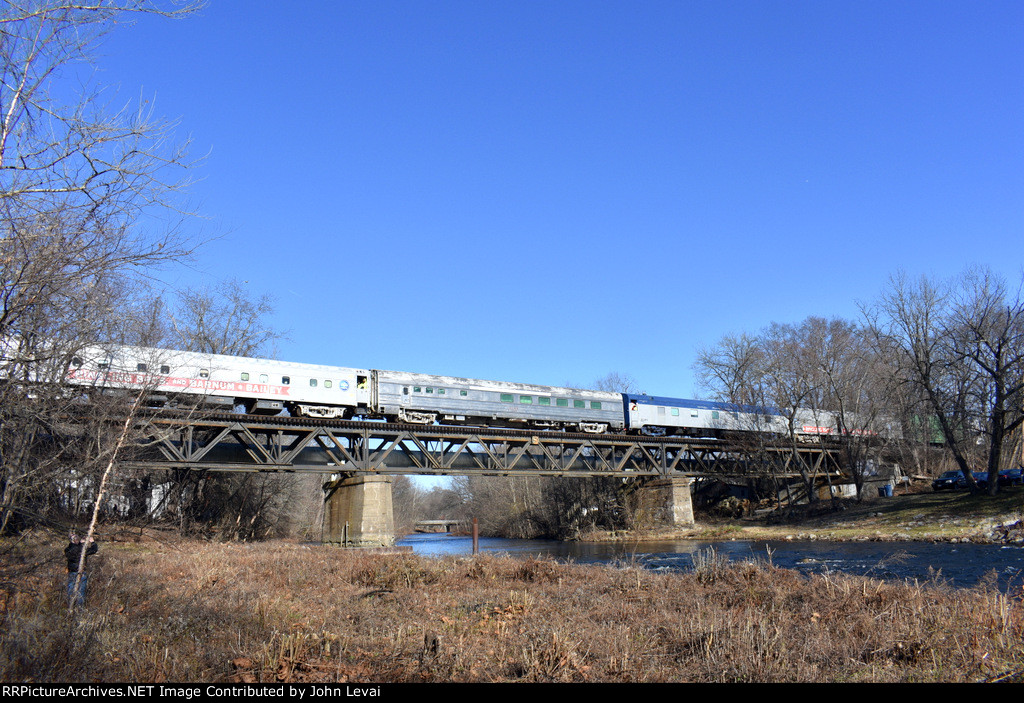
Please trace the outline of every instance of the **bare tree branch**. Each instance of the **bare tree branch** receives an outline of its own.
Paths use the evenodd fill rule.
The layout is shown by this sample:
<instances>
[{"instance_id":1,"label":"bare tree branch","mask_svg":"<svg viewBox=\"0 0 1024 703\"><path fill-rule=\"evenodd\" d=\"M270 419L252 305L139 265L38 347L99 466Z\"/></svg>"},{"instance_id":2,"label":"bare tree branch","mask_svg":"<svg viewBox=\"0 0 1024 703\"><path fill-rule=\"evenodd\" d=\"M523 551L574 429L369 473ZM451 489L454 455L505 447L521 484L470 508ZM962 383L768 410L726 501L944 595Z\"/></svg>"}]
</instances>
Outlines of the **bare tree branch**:
<instances>
[{"instance_id":1,"label":"bare tree branch","mask_svg":"<svg viewBox=\"0 0 1024 703\"><path fill-rule=\"evenodd\" d=\"M140 217L157 209L184 217L176 199L191 164L185 146L172 141L173 123L158 120L143 101L111 108L100 86L89 85L77 92L65 90L62 82L88 63L99 40L123 19L145 13L175 18L192 12L198 4L134 0L96 0L89 2L25 1L5 3L0 10L0 514L0 530L4 530L15 506L33 505L41 511L61 505L60 486L68 484L73 466L81 480L99 467L100 426L69 428L64 417L81 405L87 396L63 385L71 359L84 346L125 336L126 310L146 271L189 256L194 247L173 228L154 235L139 228ZM86 394L95 402L105 389L97 387ZM73 93L70 101L57 97Z\"/></svg>"}]
</instances>

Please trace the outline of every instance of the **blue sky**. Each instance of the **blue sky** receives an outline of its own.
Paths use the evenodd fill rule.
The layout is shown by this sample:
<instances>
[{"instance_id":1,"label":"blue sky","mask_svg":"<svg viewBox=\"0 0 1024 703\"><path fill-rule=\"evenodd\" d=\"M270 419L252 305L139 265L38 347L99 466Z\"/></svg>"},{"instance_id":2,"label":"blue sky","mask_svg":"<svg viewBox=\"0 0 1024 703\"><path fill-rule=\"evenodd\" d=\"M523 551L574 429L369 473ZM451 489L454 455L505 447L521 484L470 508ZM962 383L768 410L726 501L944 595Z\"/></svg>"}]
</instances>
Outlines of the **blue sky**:
<instances>
[{"instance_id":1,"label":"blue sky","mask_svg":"<svg viewBox=\"0 0 1024 703\"><path fill-rule=\"evenodd\" d=\"M858 302L874 299L894 271L950 277L975 262L1019 281L1024 257L1024 2L596 2L281 2L212 0L199 15L178 22L144 18L109 35L97 59L98 79L120 98L144 95L204 155L189 197L204 218L187 224L197 237L218 237L202 248L193 268L166 272L170 287L207 286L233 277L277 298L276 325L290 334L277 353L288 360L553 384L588 384L612 371L633 376L644 392L692 398L701 392L691 367L698 350L725 335L815 315L855 317Z\"/></svg>"}]
</instances>

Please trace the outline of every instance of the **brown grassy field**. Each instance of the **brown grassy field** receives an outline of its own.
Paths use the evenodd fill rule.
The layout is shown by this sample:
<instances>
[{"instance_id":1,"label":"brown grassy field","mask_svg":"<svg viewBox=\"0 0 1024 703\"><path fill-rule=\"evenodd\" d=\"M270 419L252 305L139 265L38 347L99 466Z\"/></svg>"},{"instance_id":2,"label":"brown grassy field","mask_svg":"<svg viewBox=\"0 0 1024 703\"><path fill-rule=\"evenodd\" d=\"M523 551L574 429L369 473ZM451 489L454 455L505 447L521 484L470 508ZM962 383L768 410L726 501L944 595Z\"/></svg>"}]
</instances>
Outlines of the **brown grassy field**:
<instances>
[{"instance_id":1,"label":"brown grassy field","mask_svg":"<svg viewBox=\"0 0 1024 703\"><path fill-rule=\"evenodd\" d=\"M847 682L1024 680L1024 594L951 590L937 584L909 585L836 575L807 577L762 563L732 564L708 552L691 574L654 573L626 565L618 568L490 557L439 559L363 553L286 542L236 544L167 540L104 544L92 567L87 606L72 618L63 597L62 544L2 543L3 573L0 679L4 681L257 682L437 682L442 681L525 682Z\"/></svg>"}]
</instances>

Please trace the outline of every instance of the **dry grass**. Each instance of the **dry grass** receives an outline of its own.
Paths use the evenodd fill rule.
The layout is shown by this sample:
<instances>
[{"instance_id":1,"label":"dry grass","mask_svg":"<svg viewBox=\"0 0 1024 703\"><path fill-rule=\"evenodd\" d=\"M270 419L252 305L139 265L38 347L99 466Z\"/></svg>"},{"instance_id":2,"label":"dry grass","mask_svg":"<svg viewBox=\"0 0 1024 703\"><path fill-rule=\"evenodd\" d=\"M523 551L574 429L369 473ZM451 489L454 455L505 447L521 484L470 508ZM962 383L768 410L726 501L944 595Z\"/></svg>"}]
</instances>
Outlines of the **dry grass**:
<instances>
[{"instance_id":1,"label":"dry grass","mask_svg":"<svg viewBox=\"0 0 1024 703\"><path fill-rule=\"evenodd\" d=\"M7 681L334 681L338 682L523 681L608 682L655 681L947 681L1024 680L1024 595L981 590L963 591L835 575L808 577L761 563L730 564L709 553L690 574L654 573L631 567L578 566L490 557L432 560L409 555L373 555L281 542L245 545L183 542L172 545L104 545L92 571L87 608L76 618L69 617L61 593L60 546L19 546L5 555L5 590L0 591L0 679Z\"/></svg>"}]
</instances>

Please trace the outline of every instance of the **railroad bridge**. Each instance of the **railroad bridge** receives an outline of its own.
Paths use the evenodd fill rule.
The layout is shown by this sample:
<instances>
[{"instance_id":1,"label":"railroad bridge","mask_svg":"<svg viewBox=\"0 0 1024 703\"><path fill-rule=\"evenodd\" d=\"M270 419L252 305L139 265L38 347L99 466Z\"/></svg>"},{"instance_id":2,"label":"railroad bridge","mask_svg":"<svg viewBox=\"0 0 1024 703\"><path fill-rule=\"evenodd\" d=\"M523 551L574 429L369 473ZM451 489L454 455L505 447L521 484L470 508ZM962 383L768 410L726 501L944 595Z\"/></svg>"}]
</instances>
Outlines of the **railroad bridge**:
<instances>
[{"instance_id":1,"label":"railroad bridge","mask_svg":"<svg viewBox=\"0 0 1024 703\"><path fill-rule=\"evenodd\" d=\"M275 471L329 473L335 475L325 486L325 541L358 544L383 544L394 540L389 475L408 474L439 476L461 475L604 476L644 479L643 490L655 492L665 507L666 521L678 525L694 523L689 485L699 476L796 476L801 467L822 477L837 477L842 473L835 446L823 443L797 445L748 440L567 433L542 430L400 424L222 413L198 415L161 412L139 418L136 427L140 450L124 464L137 467L201 471Z\"/></svg>"},{"instance_id":2,"label":"railroad bridge","mask_svg":"<svg viewBox=\"0 0 1024 703\"><path fill-rule=\"evenodd\" d=\"M462 519L440 519L436 520L423 520L417 521L414 525L415 531L426 533L450 532L455 529L466 529L471 525L469 521Z\"/></svg>"}]
</instances>

